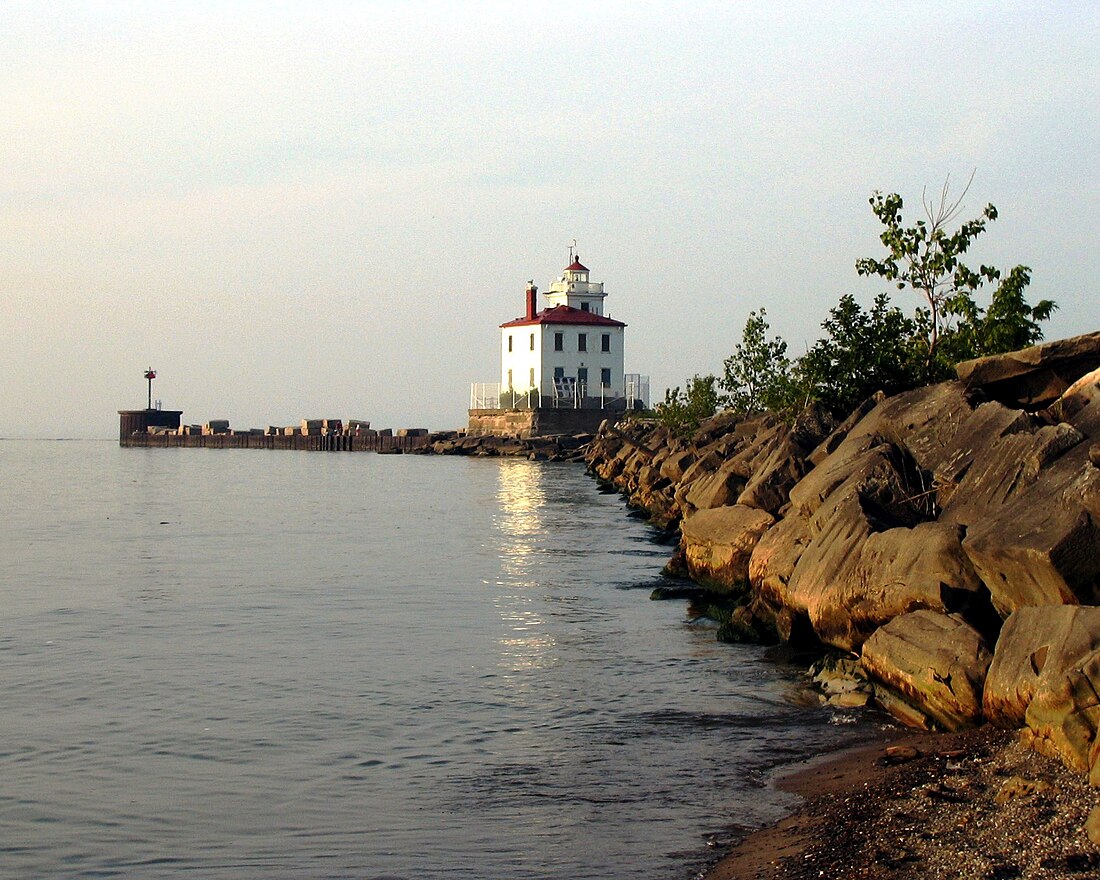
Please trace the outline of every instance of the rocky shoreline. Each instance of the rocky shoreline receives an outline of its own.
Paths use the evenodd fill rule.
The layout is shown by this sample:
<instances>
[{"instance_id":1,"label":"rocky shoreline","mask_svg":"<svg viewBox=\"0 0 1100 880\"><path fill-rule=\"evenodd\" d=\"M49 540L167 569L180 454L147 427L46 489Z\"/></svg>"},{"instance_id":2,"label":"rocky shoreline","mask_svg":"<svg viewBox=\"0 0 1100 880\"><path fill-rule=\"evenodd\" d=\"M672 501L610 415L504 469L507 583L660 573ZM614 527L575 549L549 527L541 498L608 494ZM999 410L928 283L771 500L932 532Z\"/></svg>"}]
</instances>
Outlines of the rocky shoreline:
<instances>
[{"instance_id":1,"label":"rocky shoreline","mask_svg":"<svg viewBox=\"0 0 1100 880\"><path fill-rule=\"evenodd\" d=\"M484 457L502 457L523 458L535 461L558 461L584 463L587 447L594 439L593 435L585 433L569 434L524 438L490 435L469 435L455 431L429 433L424 445L409 451L414 454Z\"/></svg>"},{"instance_id":2,"label":"rocky shoreline","mask_svg":"<svg viewBox=\"0 0 1100 880\"><path fill-rule=\"evenodd\" d=\"M772 415L718 414L686 438L649 421L606 426L587 447L586 464L600 482L617 489L655 524L681 536L666 571L695 580L724 606L723 638L789 645L824 658L816 677L828 701L847 706L872 701L908 727L926 731L970 731L988 723L1022 745L989 742L990 754L1006 762L1019 748L1044 754L1084 783L1100 783L1100 417L1100 332L959 365L957 380L892 396L871 398L841 421L813 406L789 422ZM872 872L851 876L907 876Z\"/></svg>"}]
</instances>

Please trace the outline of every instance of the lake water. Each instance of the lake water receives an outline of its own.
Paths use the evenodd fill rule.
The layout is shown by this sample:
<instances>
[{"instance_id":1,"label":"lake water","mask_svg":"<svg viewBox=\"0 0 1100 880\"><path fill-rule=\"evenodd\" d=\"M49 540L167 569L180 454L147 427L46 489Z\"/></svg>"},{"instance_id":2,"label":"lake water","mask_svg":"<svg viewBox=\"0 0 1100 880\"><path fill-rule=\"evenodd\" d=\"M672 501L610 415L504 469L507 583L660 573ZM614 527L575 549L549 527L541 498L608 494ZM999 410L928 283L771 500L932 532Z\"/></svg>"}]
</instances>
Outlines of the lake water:
<instances>
[{"instance_id":1,"label":"lake water","mask_svg":"<svg viewBox=\"0 0 1100 880\"><path fill-rule=\"evenodd\" d=\"M688 619L685 603L647 600L668 551L616 496L602 494L579 466L505 460L250 451L120 449L115 443L0 441L0 565L0 877L277 878L690 878L708 856L707 836L776 819L786 801L762 786L774 765L839 743L851 730L802 700L796 675L767 661L759 648L718 644L712 626Z\"/></svg>"}]
</instances>

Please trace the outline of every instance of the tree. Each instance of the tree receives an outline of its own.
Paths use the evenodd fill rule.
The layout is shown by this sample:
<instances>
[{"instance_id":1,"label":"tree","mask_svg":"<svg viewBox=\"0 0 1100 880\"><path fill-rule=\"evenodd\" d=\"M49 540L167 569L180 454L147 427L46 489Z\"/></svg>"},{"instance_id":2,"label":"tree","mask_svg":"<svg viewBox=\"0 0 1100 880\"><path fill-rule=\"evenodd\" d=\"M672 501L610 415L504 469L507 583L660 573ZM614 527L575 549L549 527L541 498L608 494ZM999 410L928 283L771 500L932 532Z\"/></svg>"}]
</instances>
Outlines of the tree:
<instances>
[{"instance_id":1,"label":"tree","mask_svg":"<svg viewBox=\"0 0 1100 880\"><path fill-rule=\"evenodd\" d=\"M769 326L764 308L758 312L751 312L743 330L742 341L736 345L734 353L724 361L724 374L719 384L725 394L724 402L728 407L743 413L752 413L764 410L779 412L788 409L796 402L798 391L793 378L791 361L786 357L787 343L778 336L768 338Z\"/></svg>"},{"instance_id":2,"label":"tree","mask_svg":"<svg viewBox=\"0 0 1100 880\"><path fill-rule=\"evenodd\" d=\"M1044 337L1038 322L1047 320L1058 306L1051 300L1042 300L1034 306L1027 303L1023 293L1030 282L1030 268L1021 265L1015 267L1002 279L998 276L999 284L993 294L989 307L983 311L972 302L962 305L958 327L941 343L951 364L967 359L1021 349L1035 344Z\"/></svg>"},{"instance_id":3,"label":"tree","mask_svg":"<svg viewBox=\"0 0 1100 880\"><path fill-rule=\"evenodd\" d=\"M922 298L926 306L918 309L913 321L916 335L923 340L925 349L922 379L927 382L944 379L959 360L1029 346L1043 337L1037 322L1047 319L1057 305L1047 299L1032 308L1022 295L1030 280L1030 269L1018 265L1001 280L1000 270L982 264L976 272L961 261L974 241L998 215L996 207L988 203L979 217L962 223L954 232L948 230L960 213L970 182L955 201L950 196L948 179L936 201L921 194L925 217L907 228L902 219L903 200L896 192L885 196L877 190L869 200L873 212L885 227L879 238L889 251L884 259L863 258L856 261L857 272L862 276L875 275L895 282L898 289L913 288ZM973 296L986 282L1001 281L986 312L977 305Z\"/></svg>"},{"instance_id":4,"label":"tree","mask_svg":"<svg viewBox=\"0 0 1100 880\"><path fill-rule=\"evenodd\" d=\"M797 374L808 395L820 401L836 413L845 414L878 390L892 394L919 385L917 376L921 353L919 340L915 342L915 322L905 317L901 310L890 305L886 294L879 294L870 311L864 311L851 295L844 295L821 326L828 335L815 343L797 363Z\"/></svg>"},{"instance_id":5,"label":"tree","mask_svg":"<svg viewBox=\"0 0 1100 880\"><path fill-rule=\"evenodd\" d=\"M678 387L666 389L665 401L654 406L657 420L671 430L676 436L684 436L693 432L703 420L715 414L719 405L719 395L715 386L716 377L712 375L701 376L697 375L688 380L685 392Z\"/></svg>"}]
</instances>

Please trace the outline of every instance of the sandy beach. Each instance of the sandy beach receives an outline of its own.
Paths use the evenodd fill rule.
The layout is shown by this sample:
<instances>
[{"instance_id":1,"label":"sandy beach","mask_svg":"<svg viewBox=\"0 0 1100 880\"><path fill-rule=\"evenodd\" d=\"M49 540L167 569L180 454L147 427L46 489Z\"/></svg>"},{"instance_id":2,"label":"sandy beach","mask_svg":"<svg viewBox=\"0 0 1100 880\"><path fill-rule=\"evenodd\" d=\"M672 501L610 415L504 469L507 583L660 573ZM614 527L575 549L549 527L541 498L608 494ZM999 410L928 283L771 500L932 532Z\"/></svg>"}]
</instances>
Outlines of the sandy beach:
<instances>
[{"instance_id":1,"label":"sandy beach","mask_svg":"<svg viewBox=\"0 0 1100 880\"><path fill-rule=\"evenodd\" d=\"M1020 745L1014 733L987 727L962 733L937 735L897 733L879 743L807 763L784 776L777 785L806 799L794 814L775 825L750 834L700 878L708 880L800 880L804 878L978 878L982 879L1100 877L1100 847L1090 842L1084 827L1091 808L1100 804L1100 791L1089 788L1084 777Z\"/></svg>"}]
</instances>

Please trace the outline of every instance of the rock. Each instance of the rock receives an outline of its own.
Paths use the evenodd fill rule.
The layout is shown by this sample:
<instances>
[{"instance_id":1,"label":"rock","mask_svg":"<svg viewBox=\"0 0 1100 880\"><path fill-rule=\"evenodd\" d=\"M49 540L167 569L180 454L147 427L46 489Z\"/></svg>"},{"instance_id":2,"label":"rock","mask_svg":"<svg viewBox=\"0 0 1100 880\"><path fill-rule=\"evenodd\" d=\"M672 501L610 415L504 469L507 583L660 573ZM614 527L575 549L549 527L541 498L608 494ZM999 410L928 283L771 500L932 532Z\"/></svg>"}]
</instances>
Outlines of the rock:
<instances>
[{"instance_id":1,"label":"rock","mask_svg":"<svg viewBox=\"0 0 1100 880\"><path fill-rule=\"evenodd\" d=\"M716 637L718 641L729 643L775 644L776 634L773 628L769 628L766 621L756 618L748 607L741 606L731 610L728 620L721 624L716 632Z\"/></svg>"},{"instance_id":2,"label":"rock","mask_svg":"<svg viewBox=\"0 0 1100 880\"><path fill-rule=\"evenodd\" d=\"M959 421L949 446L933 457L930 463L939 491L936 499L946 515L952 521L969 525L1002 504L1016 491L1035 479L1046 438L1034 439L1033 432L1039 427L1026 413L995 403L984 403L969 413L958 414Z\"/></svg>"},{"instance_id":3,"label":"rock","mask_svg":"<svg viewBox=\"0 0 1100 880\"><path fill-rule=\"evenodd\" d=\"M885 749L884 755L889 763L904 763L915 759L921 756L920 750L911 746L890 746Z\"/></svg>"},{"instance_id":4,"label":"rock","mask_svg":"<svg viewBox=\"0 0 1100 880\"><path fill-rule=\"evenodd\" d=\"M725 435L735 430L738 424L745 419L742 415L729 410L724 410L701 422L693 438L697 445L704 446Z\"/></svg>"},{"instance_id":5,"label":"rock","mask_svg":"<svg viewBox=\"0 0 1100 880\"><path fill-rule=\"evenodd\" d=\"M672 482L678 482L683 476L687 468L691 466L696 459L696 452L692 449L685 449L678 452L670 453L660 465L660 475Z\"/></svg>"},{"instance_id":6,"label":"rock","mask_svg":"<svg viewBox=\"0 0 1100 880\"><path fill-rule=\"evenodd\" d=\"M1051 791L1051 785L1044 780L1033 780L1018 776L1011 776L1005 780L994 796L994 802L998 805L1003 806L1014 800L1032 797L1037 794L1045 794Z\"/></svg>"},{"instance_id":7,"label":"rock","mask_svg":"<svg viewBox=\"0 0 1100 880\"><path fill-rule=\"evenodd\" d=\"M986 679L983 700L983 712L988 722L1010 729L1019 727L1024 723L1026 711L1042 682L1061 677L1075 664L1100 646L1100 607L1054 605L1020 608L1007 619L1001 632Z\"/></svg>"},{"instance_id":8,"label":"rock","mask_svg":"<svg viewBox=\"0 0 1100 880\"><path fill-rule=\"evenodd\" d=\"M932 731L936 729L936 723L933 718L910 703L900 698L897 693L882 685L874 685L873 694L875 702L885 711L907 727L927 731Z\"/></svg>"},{"instance_id":9,"label":"rock","mask_svg":"<svg viewBox=\"0 0 1100 880\"><path fill-rule=\"evenodd\" d=\"M736 499L736 503L764 510L775 515L788 503L790 490L809 470L805 449L789 435L778 440L765 457L756 462L750 479Z\"/></svg>"},{"instance_id":10,"label":"rock","mask_svg":"<svg viewBox=\"0 0 1100 880\"><path fill-rule=\"evenodd\" d=\"M685 470L678 483L676 492L677 500L682 503L682 498L689 490L691 484L701 477L714 472L723 464L723 459L716 453L710 452L699 457L689 466Z\"/></svg>"},{"instance_id":11,"label":"rock","mask_svg":"<svg viewBox=\"0 0 1100 880\"><path fill-rule=\"evenodd\" d=\"M869 677L892 690L898 697L935 721L938 726L951 731L979 725L982 715L982 690L992 655L981 636L960 617L922 610L897 617L873 633L863 646L861 664Z\"/></svg>"},{"instance_id":12,"label":"rock","mask_svg":"<svg viewBox=\"0 0 1100 880\"><path fill-rule=\"evenodd\" d=\"M748 563L753 550L763 534L776 520L767 512L737 505L701 510L684 519L682 526L683 546L687 569L692 579L705 585L729 589L742 586L748 580Z\"/></svg>"},{"instance_id":13,"label":"rock","mask_svg":"<svg viewBox=\"0 0 1100 880\"><path fill-rule=\"evenodd\" d=\"M818 402L814 401L807 405L799 414L791 426L790 435L799 446L807 450L813 450L823 442L837 428L838 422L828 408Z\"/></svg>"},{"instance_id":14,"label":"rock","mask_svg":"<svg viewBox=\"0 0 1100 880\"><path fill-rule=\"evenodd\" d=\"M784 589L779 578L760 582L762 590L771 590L783 604L807 614L819 639L827 644L847 650L856 650L875 629L901 614L921 608L943 611L960 610L968 604L962 597L979 593L983 588L959 541L959 530L952 526L931 522L875 532L877 523L866 512L867 502L858 491L839 492L809 520L809 541L801 554Z\"/></svg>"},{"instance_id":15,"label":"rock","mask_svg":"<svg viewBox=\"0 0 1100 880\"><path fill-rule=\"evenodd\" d=\"M729 466L746 480L751 479L760 468L764 460L770 456L774 448L788 437L790 431L785 425L767 422L760 424L760 430L742 438L739 431L737 438L739 442L728 459Z\"/></svg>"},{"instance_id":16,"label":"rock","mask_svg":"<svg viewBox=\"0 0 1100 880\"><path fill-rule=\"evenodd\" d=\"M752 588L743 622L849 650L859 649L875 630L902 615L923 609L960 616L991 640L1005 616L1031 605L1100 603L1100 337L1099 333L960 368L960 380L869 400L837 428L823 411L806 411L789 427L774 417L721 413L706 421L692 438L674 438L649 422L622 426L622 440L602 431L586 448L591 470L662 526L673 526L683 516L683 541L670 568L730 590L747 575ZM1049 383L1053 375L1060 389L1050 406L1040 410L1034 377ZM1032 681L1026 701L1002 714L1021 723L1035 689Z\"/></svg>"},{"instance_id":17,"label":"rock","mask_svg":"<svg viewBox=\"0 0 1100 880\"><path fill-rule=\"evenodd\" d=\"M815 466L834 452L847 437L851 430L884 399L884 395L880 392L861 403L858 407L841 422L814 448L809 457L809 461Z\"/></svg>"},{"instance_id":18,"label":"rock","mask_svg":"<svg viewBox=\"0 0 1100 880\"><path fill-rule=\"evenodd\" d=\"M847 439L836 452L802 478L789 492L790 503L797 512L812 517L829 499L849 494L858 494L865 503L868 514L875 516L883 528L898 525L912 525L921 520L933 518L934 501L929 494L931 476L922 471L907 451L878 435L863 435Z\"/></svg>"},{"instance_id":19,"label":"rock","mask_svg":"<svg viewBox=\"0 0 1100 880\"><path fill-rule=\"evenodd\" d=\"M1092 808L1088 815L1083 829L1089 841L1096 846L1100 847L1100 805Z\"/></svg>"},{"instance_id":20,"label":"rock","mask_svg":"<svg viewBox=\"0 0 1100 880\"><path fill-rule=\"evenodd\" d=\"M1022 407L1035 407L1056 400L1083 375L1100 367L1100 331L1047 343L1010 353L985 357L960 363L956 368L957 375L970 388L980 388L988 397Z\"/></svg>"},{"instance_id":21,"label":"rock","mask_svg":"<svg viewBox=\"0 0 1100 880\"><path fill-rule=\"evenodd\" d=\"M846 709L861 708L865 706L870 702L871 696L870 692L860 691L851 691L830 696L825 703L833 708Z\"/></svg>"},{"instance_id":22,"label":"rock","mask_svg":"<svg viewBox=\"0 0 1100 880\"><path fill-rule=\"evenodd\" d=\"M764 534L753 551L749 564L749 580L757 596L777 608L785 608L806 613L806 607L796 608L788 585L794 569L811 538L808 517L793 513L789 513Z\"/></svg>"},{"instance_id":23,"label":"rock","mask_svg":"<svg viewBox=\"0 0 1100 880\"><path fill-rule=\"evenodd\" d=\"M1100 470L1086 463L1086 450L1079 445L1076 453L1067 454L1045 471L1043 480L1029 483L999 505L991 503L984 518L972 524L963 545L980 576L990 589L995 607L1005 616L1026 605L1094 603L1100 598L1100 526Z\"/></svg>"},{"instance_id":24,"label":"rock","mask_svg":"<svg viewBox=\"0 0 1100 880\"><path fill-rule=\"evenodd\" d=\"M1096 693L1100 685L1100 650L1094 650L1077 662L1063 674L1043 676L1025 712L1025 726L1020 740L1038 752L1059 759L1070 768L1083 773L1090 771L1090 754L1096 741L1097 730L1100 725L1100 696ZM1100 766L1096 771L1100 777Z\"/></svg>"},{"instance_id":25,"label":"rock","mask_svg":"<svg viewBox=\"0 0 1100 880\"><path fill-rule=\"evenodd\" d=\"M827 703L839 708L855 708L866 704L869 700L872 688L863 669L855 658L830 656L824 658L811 666L812 682L823 692Z\"/></svg>"},{"instance_id":26,"label":"rock","mask_svg":"<svg viewBox=\"0 0 1100 880\"><path fill-rule=\"evenodd\" d=\"M736 502L745 485L744 479L733 469L729 462L725 462L713 472L697 478L683 495L681 502L682 509L690 515L691 512L732 505Z\"/></svg>"}]
</instances>

